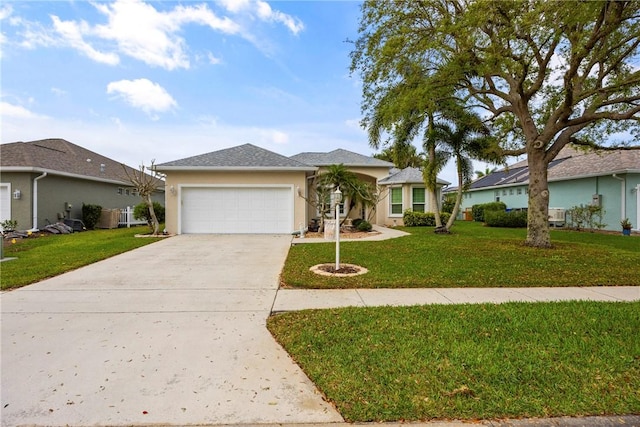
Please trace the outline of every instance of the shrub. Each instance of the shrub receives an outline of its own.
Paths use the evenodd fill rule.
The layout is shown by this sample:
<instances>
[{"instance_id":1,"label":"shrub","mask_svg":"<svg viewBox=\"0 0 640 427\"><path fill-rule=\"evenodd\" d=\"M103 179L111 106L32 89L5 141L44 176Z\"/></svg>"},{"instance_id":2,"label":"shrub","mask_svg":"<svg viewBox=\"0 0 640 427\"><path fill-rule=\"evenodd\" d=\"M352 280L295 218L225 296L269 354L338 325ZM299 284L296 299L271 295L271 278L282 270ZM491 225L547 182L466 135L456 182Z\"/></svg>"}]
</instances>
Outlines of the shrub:
<instances>
[{"instance_id":1,"label":"shrub","mask_svg":"<svg viewBox=\"0 0 640 427\"><path fill-rule=\"evenodd\" d=\"M372 224L365 220L360 220L362 221L359 221L356 227L358 231L367 232L371 231L372 229Z\"/></svg>"},{"instance_id":2,"label":"shrub","mask_svg":"<svg viewBox=\"0 0 640 427\"><path fill-rule=\"evenodd\" d=\"M358 225L364 220L360 218L357 218L352 220L352 226L356 228L357 230Z\"/></svg>"},{"instance_id":3,"label":"shrub","mask_svg":"<svg viewBox=\"0 0 640 427\"><path fill-rule=\"evenodd\" d=\"M134 218L139 220L144 219L150 227L152 226L150 213L146 203L142 202L134 207ZM153 201L153 208L157 219L159 223L163 223L165 220L165 208L160 203Z\"/></svg>"},{"instance_id":4,"label":"shrub","mask_svg":"<svg viewBox=\"0 0 640 427\"><path fill-rule=\"evenodd\" d=\"M14 231L17 227L17 220L12 220L8 219L1 222L0 223L0 229L7 232Z\"/></svg>"},{"instance_id":5,"label":"shrub","mask_svg":"<svg viewBox=\"0 0 640 427\"><path fill-rule=\"evenodd\" d=\"M474 221L481 222L485 222L485 211L506 211L506 204L502 202L491 202L489 203L481 204L477 204L472 206L472 216Z\"/></svg>"},{"instance_id":6,"label":"shrub","mask_svg":"<svg viewBox=\"0 0 640 427\"><path fill-rule=\"evenodd\" d=\"M566 216L568 225L572 228L579 230L584 228L588 228L592 231L603 228L607 225L601 222L602 218L605 213L601 206L595 205L581 205L579 206L575 206L569 209Z\"/></svg>"},{"instance_id":7,"label":"shrub","mask_svg":"<svg viewBox=\"0 0 640 427\"><path fill-rule=\"evenodd\" d=\"M496 211L489 210L484 212L484 219L487 226L494 227L519 228L527 228L527 211Z\"/></svg>"},{"instance_id":8,"label":"shrub","mask_svg":"<svg viewBox=\"0 0 640 427\"><path fill-rule=\"evenodd\" d=\"M102 211L102 206L98 205L90 204L82 204L82 221L87 229L93 230L96 226L100 219Z\"/></svg>"},{"instance_id":9,"label":"shrub","mask_svg":"<svg viewBox=\"0 0 640 427\"><path fill-rule=\"evenodd\" d=\"M434 213L430 212L418 212L410 210L406 210L403 215L403 221L404 225L408 227L423 226L428 226L435 227L435 217ZM441 212L440 216L443 223L446 223L450 217L450 213L445 212Z\"/></svg>"}]
</instances>

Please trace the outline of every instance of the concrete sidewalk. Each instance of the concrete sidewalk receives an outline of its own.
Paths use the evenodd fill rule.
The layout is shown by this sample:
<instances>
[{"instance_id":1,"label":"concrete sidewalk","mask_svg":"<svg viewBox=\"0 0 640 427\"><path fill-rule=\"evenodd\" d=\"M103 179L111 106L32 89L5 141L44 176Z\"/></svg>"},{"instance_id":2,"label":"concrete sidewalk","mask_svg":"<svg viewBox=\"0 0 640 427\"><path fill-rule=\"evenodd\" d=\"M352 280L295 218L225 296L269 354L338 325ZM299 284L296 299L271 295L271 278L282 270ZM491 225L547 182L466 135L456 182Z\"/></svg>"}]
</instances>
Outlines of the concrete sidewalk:
<instances>
[{"instance_id":1,"label":"concrete sidewalk","mask_svg":"<svg viewBox=\"0 0 640 427\"><path fill-rule=\"evenodd\" d=\"M540 302L578 300L601 301L640 301L640 287L634 286L610 287L551 287L529 288L414 288L392 289L347 289L325 290L279 289L272 309L273 313L309 309L323 309L353 306L360 307L383 306L403 306L433 304L494 303L517 302Z\"/></svg>"}]
</instances>

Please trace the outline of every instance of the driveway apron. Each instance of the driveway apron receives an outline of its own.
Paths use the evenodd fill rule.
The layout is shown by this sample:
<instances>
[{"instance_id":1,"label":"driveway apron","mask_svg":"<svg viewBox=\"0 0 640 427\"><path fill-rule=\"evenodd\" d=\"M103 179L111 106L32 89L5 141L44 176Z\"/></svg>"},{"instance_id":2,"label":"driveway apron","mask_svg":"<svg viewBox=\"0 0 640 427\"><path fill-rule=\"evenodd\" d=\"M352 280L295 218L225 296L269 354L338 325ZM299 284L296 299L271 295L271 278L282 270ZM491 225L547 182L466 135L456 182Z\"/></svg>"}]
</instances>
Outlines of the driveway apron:
<instances>
[{"instance_id":1,"label":"driveway apron","mask_svg":"<svg viewBox=\"0 0 640 427\"><path fill-rule=\"evenodd\" d=\"M2 329L0 418L3 426L28 425L100 425L288 423L338 422L343 419L322 397L311 382L264 328L277 291L279 277L291 240L291 236L253 235L182 235L176 236L27 287L0 295Z\"/></svg>"}]
</instances>

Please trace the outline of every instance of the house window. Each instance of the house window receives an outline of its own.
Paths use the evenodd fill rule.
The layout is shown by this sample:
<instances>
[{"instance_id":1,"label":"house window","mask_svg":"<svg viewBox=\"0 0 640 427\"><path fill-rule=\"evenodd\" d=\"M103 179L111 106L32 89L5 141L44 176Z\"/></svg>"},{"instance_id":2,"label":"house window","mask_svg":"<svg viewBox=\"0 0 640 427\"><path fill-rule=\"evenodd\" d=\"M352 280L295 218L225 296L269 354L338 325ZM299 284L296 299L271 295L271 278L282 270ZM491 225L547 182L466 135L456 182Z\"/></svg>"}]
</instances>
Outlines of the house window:
<instances>
[{"instance_id":1,"label":"house window","mask_svg":"<svg viewBox=\"0 0 640 427\"><path fill-rule=\"evenodd\" d=\"M119 188L118 187L117 192L119 195L123 195L124 191L124 189L123 188Z\"/></svg>"},{"instance_id":2,"label":"house window","mask_svg":"<svg viewBox=\"0 0 640 427\"><path fill-rule=\"evenodd\" d=\"M320 200L321 195L318 195L318 202L316 212L318 216L322 216L321 208L321 204L324 204L324 205L328 212L325 212L325 215L334 216L332 202L333 196L329 193L325 193L323 203ZM348 199L344 199L339 205L339 215L344 217L345 213L345 205L348 201Z\"/></svg>"},{"instance_id":3,"label":"house window","mask_svg":"<svg viewBox=\"0 0 640 427\"><path fill-rule=\"evenodd\" d=\"M517 188L517 194L520 195L522 194L522 188Z\"/></svg>"},{"instance_id":4,"label":"house window","mask_svg":"<svg viewBox=\"0 0 640 427\"><path fill-rule=\"evenodd\" d=\"M510 195L513 195L514 193L513 189L510 189L509 192Z\"/></svg>"},{"instance_id":5,"label":"house window","mask_svg":"<svg viewBox=\"0 0 640 427\"><path fill-rule=\"evenodd\" d=\"M507 191L506 190L502 190L502 195L505 196L507 195Z\"/></svg>"},{"instance_id":6,"label":"house window","mask_svg":"<svg viewBox=\"0 0 640 427\"><path fill-rule=\"evenodd\" d=\"M128 197L130 195L130 191L131 190L127 189L126 188L125 193Z\"/></svg>"},{"instance_id":7,"label":"house window","mask_svg":"<svg viewBox=\"0 0 640 427\"><path fill-rule=\"evenodd\" d=\"M412 210L418 212L425 212L425 188L418 187L414 187L412 190Z\"/></svg>"},{"instance_id":8,"label":"house window","mask_svg":"<svg viewBox=\"0 0 640 427\"><path fill-rule=\"evenodd\" d=\"M390 188L390 211L391 215L401 215L402 213L403 202L402 201L402 190L401 186L396 188Z\"/></svg>"}]
</instances>

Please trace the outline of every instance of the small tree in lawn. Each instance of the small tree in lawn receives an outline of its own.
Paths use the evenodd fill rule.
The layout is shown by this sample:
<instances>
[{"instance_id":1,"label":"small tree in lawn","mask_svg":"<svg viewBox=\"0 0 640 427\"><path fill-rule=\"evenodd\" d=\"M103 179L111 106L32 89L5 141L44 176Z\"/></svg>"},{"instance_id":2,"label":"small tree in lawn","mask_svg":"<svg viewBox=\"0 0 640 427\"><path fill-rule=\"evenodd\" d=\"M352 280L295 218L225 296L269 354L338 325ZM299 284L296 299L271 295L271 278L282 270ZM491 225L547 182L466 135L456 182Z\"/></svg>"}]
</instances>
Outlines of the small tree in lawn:
<instances>
[{"instance_id":1,"label":"small tree in lawn","mask_svg":"<svg viewBox=\"0 0 640 427\"><path fill-rule=\"evenodd\" d=\"M143 201L148 208L151 219L152 234L156 235L160 234L160 225L156 215L151 197L154 192L158 190L158 181L162 178L160 174L156 172L154 166L155 160L151 160L151 166L147 168L144 165L140 165L138 170L130 168L123 164L122 165L128 180L140 195ZM150 174L146 172L146 171L152 172Z\"/></svg>"}]
</instances>

